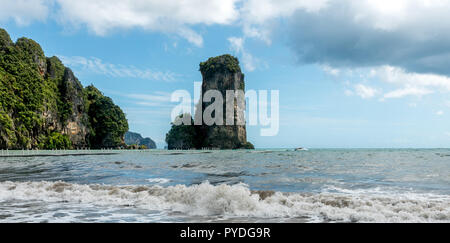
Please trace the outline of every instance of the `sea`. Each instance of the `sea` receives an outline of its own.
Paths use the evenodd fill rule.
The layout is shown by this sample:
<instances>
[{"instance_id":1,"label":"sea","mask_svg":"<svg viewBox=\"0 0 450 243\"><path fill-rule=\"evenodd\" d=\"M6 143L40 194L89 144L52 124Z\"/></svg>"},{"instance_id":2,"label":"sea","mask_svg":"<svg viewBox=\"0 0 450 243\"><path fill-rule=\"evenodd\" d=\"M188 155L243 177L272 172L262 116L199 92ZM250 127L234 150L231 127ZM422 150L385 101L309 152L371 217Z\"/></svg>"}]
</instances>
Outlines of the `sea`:
<instances>
[{"instance_id":1,"label":"sea","mask_svg":"<svg viewBox=\"0 0 450 243\"><path fill-rule=\"evenodd\" d=\"M55 223L84 222L133 223L137 222L176 223L285 223L344 223L427 222L450 222L450 149L313 149L306 151L296 151L292 149L260 149L256 150L222 151L169 151L165 150L111 151L107 154L99 151L8 151L8 158L3 150L0 159L0 223L10 222Z\"/></svg>"}]
</instances>

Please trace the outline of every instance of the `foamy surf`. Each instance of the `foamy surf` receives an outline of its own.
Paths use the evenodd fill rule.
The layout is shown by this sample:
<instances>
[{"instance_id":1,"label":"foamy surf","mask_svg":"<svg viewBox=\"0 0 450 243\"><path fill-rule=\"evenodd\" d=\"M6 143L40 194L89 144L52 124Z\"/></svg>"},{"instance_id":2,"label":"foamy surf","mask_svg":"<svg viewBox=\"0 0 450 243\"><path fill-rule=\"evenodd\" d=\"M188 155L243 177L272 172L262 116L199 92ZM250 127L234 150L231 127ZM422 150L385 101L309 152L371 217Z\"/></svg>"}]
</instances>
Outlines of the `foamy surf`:
<instances>
[{"instance_id":1,"label":"foamy surf","mask_svg":"<svg viewBox=\"0 0 450 243\"><path fill-rule=\"evenodd\" d=\"M149 182L151 183L160 184L166 184L170 182L172 180L165 178L152 178L145 180Z\"/></svg>"},{"instance_id":2,"label":"foamy surf","mask_svg":"<svg viewBox=\"0 0 450 243\"><path fill-rule=\"evenodd\" d=\"M189 186L181 185L166 187L158 186L113 186L92 184L88 185L74 184L62 182L0 182L0 202L11 202L38 201L55 204L88 205L109 208L113 207L118 208L123 207L186 215L192 217L210 217L233 218L248 217L252 218L269 219L304 218L311 222L450 222L450 196L413 193L390 193L373 190L347 190L336 188L328 188L321 193L287 193L264 191L253 192L246 184L228 185L212 185L207 182L197 185Z\"/></svg>"}]
</instances>

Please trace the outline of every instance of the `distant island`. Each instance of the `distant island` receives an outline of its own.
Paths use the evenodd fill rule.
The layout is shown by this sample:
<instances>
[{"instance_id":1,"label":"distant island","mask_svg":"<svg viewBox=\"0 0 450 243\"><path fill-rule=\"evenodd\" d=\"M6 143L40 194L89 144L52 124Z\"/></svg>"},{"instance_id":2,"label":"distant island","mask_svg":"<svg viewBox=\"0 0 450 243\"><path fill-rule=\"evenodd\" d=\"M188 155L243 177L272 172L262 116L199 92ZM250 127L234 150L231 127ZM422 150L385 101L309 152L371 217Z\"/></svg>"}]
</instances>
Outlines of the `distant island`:
<instances>
[{"instance_id":1,"label":"distant island","mask_svg":"<svg viewBox=\"0 0 450 243\"><path fill-rule=\"evenodd\" d=\"M96 88L92 85L84 88L69 68L65 67L57 57L46 57L40 45L31 39L21 38L14 44L7 31L0 28L0 149L67 149L90 148L117 148L126 146L124 140L124 135L128 130L128 122L121 108L114 104L111 98L105 96Z\"/></svg>"},{"instance_id":2,"label":"distant island","mask_svg":"<svg viewBox=\"0 0 450 243\"><path fill-rule=\"evenodd\" d=\"M243 108L238 108L237 101L233 100L233 105L235 109L233 114L234 124L245 124L243 125L215 125L209 126L204 124L200 125L174 125L180 123L173 121L171 130L166 134L166 141L169 150L184 149L184 150L193 149L201 149L205 148L212 149L254 149L254 145L247 141L245 121L237 115L238 109L245 109L245 104ZM244 75L242 72L237 58L227 54L221 56L210 58L205 62L200 63L200 70L203 77L202 88L202 97L204 97L205 93L211 90L218 90L225 98L227 90L234 91L245 91L245 86ZM182 114L176 119L185 120L190 120L194 124L194 120L190 114ZM202 114L212 102L201 103L201 108ZM226 115L224 111L222 119L226 120Z\"/></svg>"},{"instance_id":3,"label":"distant island","mask_svg":"<svg viewBox=\"0 0 450 243\"><path fill-rule=\"evenodd\" d=\"M129 148L140 149L156 149L157 147L155 142L150 138L143 138L140 134L132 132L126 132L124 138L125 144L129 146Z\"/></svg>"}]
</instances>

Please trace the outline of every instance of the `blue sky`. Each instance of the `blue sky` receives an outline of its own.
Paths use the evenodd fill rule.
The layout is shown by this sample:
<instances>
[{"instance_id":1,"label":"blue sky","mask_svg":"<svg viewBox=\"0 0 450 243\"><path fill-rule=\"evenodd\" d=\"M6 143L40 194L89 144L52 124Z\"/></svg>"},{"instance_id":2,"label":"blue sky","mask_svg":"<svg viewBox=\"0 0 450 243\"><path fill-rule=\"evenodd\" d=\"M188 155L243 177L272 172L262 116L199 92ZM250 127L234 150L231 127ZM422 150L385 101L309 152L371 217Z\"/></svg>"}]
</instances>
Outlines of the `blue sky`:
<instances>
[{"instance_id":1,"label":"blue sky","mask_svg":"<svg viewBox=\"0 0 450 243\"><path fill-rule=\"evenodd\" d=\"M127 115L131 130L154 139L160 148L165 146L164 137L170 126L170 112L177 103L170 103L170 95L174 90L184 89L194 93L193 81L201 81L199 63L213 56L229 53L239 57L245 74L247 90L280 90L280 131L276 137L260 137L260 126L248 126L248 139L260 148L288 148L297 147L330 148L419 147L450 147L450 24L450 4L446 1L401 0L397 1L345 0L289 0L283 1L263 0L189 1L181 2L172 0L160 1L152 0L102 1L30 0L0 0L0 26L8 31L13 39L26 36L40 43L47 56L57 55L76 75L84 85L94 84L121 107Z\"/></svg>"}]
</instances>

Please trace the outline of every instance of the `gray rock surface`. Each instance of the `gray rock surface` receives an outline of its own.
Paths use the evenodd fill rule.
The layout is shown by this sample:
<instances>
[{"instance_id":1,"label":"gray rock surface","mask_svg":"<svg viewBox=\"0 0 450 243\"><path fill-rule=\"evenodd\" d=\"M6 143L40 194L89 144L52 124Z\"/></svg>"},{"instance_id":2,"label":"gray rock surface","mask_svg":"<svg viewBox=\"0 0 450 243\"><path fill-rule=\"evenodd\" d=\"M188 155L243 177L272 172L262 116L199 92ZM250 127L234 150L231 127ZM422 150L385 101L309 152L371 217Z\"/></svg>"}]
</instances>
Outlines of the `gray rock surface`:
<instances>
[{"instance_id":1,"label":"gray rock surface","mask_svg":"<svg viewBox=\"0 0 450 243\"><path fill-rule=\"evenodd\" d=\"M247 140L245 121L243 116L239 116L240 109L245 109L245 102L243 106L238 106L238 100L234 98L234 112L233 117L235 125L227 125L226 122L227 111L226 106L226 95L227 91L245 91L245 86L244 75L241 71L238 59L229 55L224 55L212 58L207 61L200 64L200 70L203 76L202 91L202 97L210 90L215 90L219 91L224 99L223 114L223 119L224 125L214 125L210 126L203 124L200 129L200 135L203 141L200 146L203 148L228 149L250 148L253 147ZM202 107L203 112L213 102L203 102ZM198 119L198 114L194 119Z\"/></svg>"},{"instance_id":2,"label":"gray rock surface","mask_svg":"<svg viewBox=\"0 0 450 243\"><path fill-rule=\"evenodd\" d=\"M125 143L130 146L133 145L143 145L147 147L149 149L156 149L157 147L155 142L150 138L143 138L140 134L132 132L128 132L126 133L125 134Z\"/></svg>"}]
</instances>

